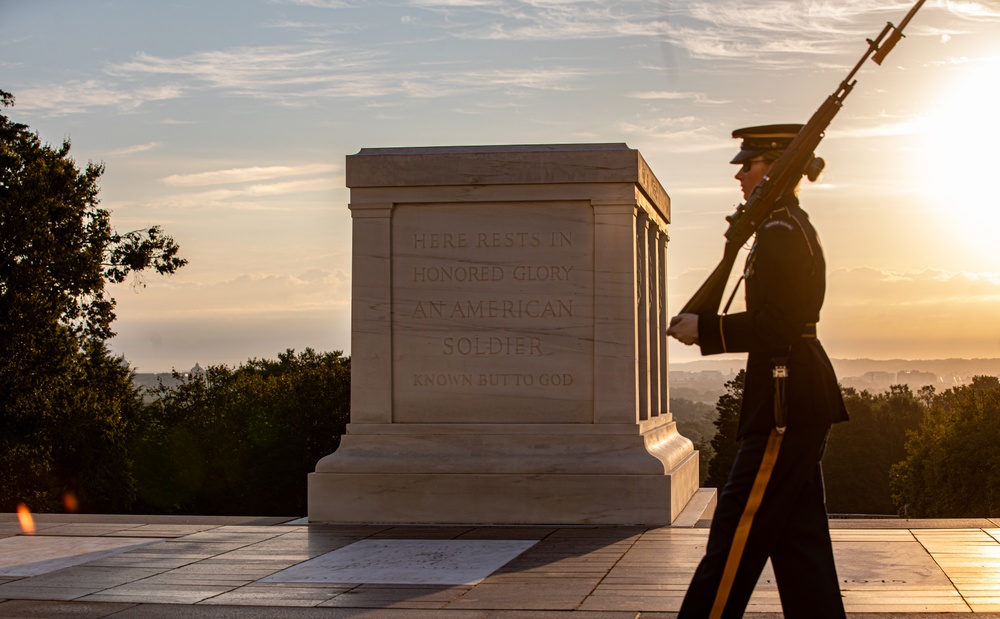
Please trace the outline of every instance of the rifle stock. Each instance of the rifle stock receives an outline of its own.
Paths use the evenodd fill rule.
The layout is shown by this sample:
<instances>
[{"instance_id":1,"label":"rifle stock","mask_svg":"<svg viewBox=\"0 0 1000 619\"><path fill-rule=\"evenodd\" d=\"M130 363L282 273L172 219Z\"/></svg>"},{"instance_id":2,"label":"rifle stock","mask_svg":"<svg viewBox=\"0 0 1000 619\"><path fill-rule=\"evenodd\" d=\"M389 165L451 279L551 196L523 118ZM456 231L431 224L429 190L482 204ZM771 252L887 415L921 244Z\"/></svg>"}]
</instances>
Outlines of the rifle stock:
<instances>
[{"instance_id":1,"label":"rifle stock","mask_svg":"<svg viewBox=\"0 0 1000 619\"><path fill-rule=\"evenodd\" d=\"M684 306L680 313L714 313L718 311L728 278L740 249L756 232L759 227L771 214L782 197L794 189L806 171L814 156L814 151L824 136L824 132L841 108L844 100L856 84L854 76L870 56L879 64L903 35L902 30L926 0L918 0L897 28L889 22L875 40L867 39L869 48L832 95L828 97L799 132L788 147L774 163L768 173L754 189L745 204L740 204L732 215L726 217L730 224L725 234L726 242L722 261ZM887 34L890 38L882 44Z\"/></svg>"},{"instance_id":2,"label":"rifle stock","mask_svg":"<svg viewBox=\"0 0 1000 619\"><path fill-rule=\"evenodd\" d=\"M741 244L727 242L724 249L724 256L720 263L682 309L680 313L694 313L713 312L719 307L726 283L739 252Z\"/></svg>"}]
</instances>

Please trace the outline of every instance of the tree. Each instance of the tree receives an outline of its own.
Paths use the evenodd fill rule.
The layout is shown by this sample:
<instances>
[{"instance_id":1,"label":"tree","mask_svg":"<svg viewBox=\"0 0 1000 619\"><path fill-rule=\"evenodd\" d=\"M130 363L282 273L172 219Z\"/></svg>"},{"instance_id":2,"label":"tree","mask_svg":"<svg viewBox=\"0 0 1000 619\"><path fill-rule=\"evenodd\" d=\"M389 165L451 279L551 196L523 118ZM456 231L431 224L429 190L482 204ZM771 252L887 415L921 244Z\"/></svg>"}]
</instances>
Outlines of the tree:
<instances>
[{"instance_id":1,"label":"tree","mask_svg":"<svg viewBox=\"0 0 1000 619\"><path fill-rule=\"evenodd\" d=\"M892 498L901 514L911 517L926 518L1000 517L1000 441L1000 378L989 376L976 376L970 384L953 388L935 396L917 431L911 434L906 444L907 458L892 468L891 475Z\"/></svg>"},{"instance_id":2,"label":"tree","mask_svg":"<svg viewBox=\"0 0 1000 619\"><path fill-rule=\"evenodd\" d=\"M906 457L905 444L907 434L918 428L926 408L922 400L929 391L922 389L920 397L915 396L906 385L893 385L888 392L876 395L851 388L842 389L850 419L848 423L835 424L831 429L823 464L828 510L835 513L870 514L892 514L896 511L892 501L889 480L891 467Z\"/></svg>"},{"instance_id":3,"label":"tree","mask_svg":"<svg viewBox=\"0 0 1000 619\"><path fill-rule=\"evenodd\" d=\"M140 497L138 508L146 513L294 515L306 513L306 478L320 458L336 450L350 416L350 360L337 352L318 353L308 348L298 355L289 349L276 360L252 360L234 370L224 366L211 366L202 374L176 375L181 381L177 387L160 386L152 391L146 423L134 449Z\"/></svg>"},{"instance_id":4,"label":"tree","mask_svg":"<svg viewBox=\"0 0 1000 619\"><path fill-rule=\"evenodd\" d=\"M722 490L734 463L738 447L737 436L739 417L742 402L746 375L745 370L740 370L736 377L725 384L726 393L719 397L716 407L719 416L714 423L717 429L715 436L710 443L715 454L709 464L709 473L705 483L706 487L714 487Z\"/></svg>"},{"instance_id":5,"label":"tree","mask_svg":"<svg viewBox=\"0 0 1000 619\"><path fill-rule=\"evenodd\" d=\"M685 398L670 397L669 402L669 409L677 424L678 431L693 442L695 448L699 453L700 475L700 484L704 484L709 472L709 464L714 454L710 442L715 433L714 423L717 416L716 409L707 403L695 401Z\"/></svg>"},{"instance_id":6,"label":"tree","mask_svg":"<svg viewBox=\"0 0 1000 619\"><path fill-rule=\"evenodd\" d=\"M114 302L105 291L105 282L119 282L150 269L163 274L173 273L187 262L177 256L178 246L157 227L120 234L111 227L109 211L98 207L99 180L104 166L90 163L81 171L70 156L69 141L56 148L42 142L36 133L0 114L0 470L5 471L0 486L0 511L11 511L22 501L37 511L57 510L65 497L72 498L86 511L126 509L135 495L127 453L128 437L141 410L141 401L130 380L131 371L123 359L112 357L104 342L113 336ZM15 97L0 90L0 107L12 107Z\"/></svg>"}]
</instances>

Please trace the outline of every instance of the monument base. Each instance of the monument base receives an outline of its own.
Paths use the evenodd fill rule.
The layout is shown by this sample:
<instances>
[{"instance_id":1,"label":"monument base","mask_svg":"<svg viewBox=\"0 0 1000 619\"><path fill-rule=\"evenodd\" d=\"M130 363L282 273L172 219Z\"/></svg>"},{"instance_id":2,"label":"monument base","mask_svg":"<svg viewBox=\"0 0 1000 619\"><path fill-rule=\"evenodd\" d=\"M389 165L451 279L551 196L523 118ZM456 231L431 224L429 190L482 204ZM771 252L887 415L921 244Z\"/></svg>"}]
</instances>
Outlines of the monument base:
<instances>
[{"instance_id":1,"label":"monument base","mask_svg":"<svg viewBox=\"0 0 1000 619\"><path fill-rule=\"evenodd\" d=\"M677 433L675 422L659 420L636 425L591 426L570 424L491 426L489 436L474 424L395 424L391 427L351 424L337 452L321 460L309 478L309 521L319 523L619 525L666 525L672 523L699 488L699 463L690 441Z\"/></svg>"}]
</instances>

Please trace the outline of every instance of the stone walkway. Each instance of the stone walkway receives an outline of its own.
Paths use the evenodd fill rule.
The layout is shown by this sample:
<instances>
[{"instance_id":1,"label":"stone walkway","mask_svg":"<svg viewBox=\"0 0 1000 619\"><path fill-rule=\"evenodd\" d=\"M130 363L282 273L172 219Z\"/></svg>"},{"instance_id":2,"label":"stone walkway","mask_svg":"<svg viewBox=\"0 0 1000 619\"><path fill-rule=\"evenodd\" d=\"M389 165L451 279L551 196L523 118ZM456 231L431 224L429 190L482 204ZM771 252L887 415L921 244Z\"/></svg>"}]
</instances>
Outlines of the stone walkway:
<instances>
[{"instance_id":1,"label":"stone walkway","mask_svg":"<svg viewBox=\"0 0 1000 619\"><path fill-rule=\"evenodd\" d=\"M705 527L499 527L453 526L429 527L311 525L296 519L36 515L36 535L23 535L14 514L0 514L0 617L144 618L155 617L324 617L362 619L636 619L673 618L708 536ZM833 520L831 526L845 605L851 617L933 617L961 612L1000 619L1000 520ZM781 617L780 604L770 568L763 574L748 609L748 617Z\"/></svg>"}]
</instances>

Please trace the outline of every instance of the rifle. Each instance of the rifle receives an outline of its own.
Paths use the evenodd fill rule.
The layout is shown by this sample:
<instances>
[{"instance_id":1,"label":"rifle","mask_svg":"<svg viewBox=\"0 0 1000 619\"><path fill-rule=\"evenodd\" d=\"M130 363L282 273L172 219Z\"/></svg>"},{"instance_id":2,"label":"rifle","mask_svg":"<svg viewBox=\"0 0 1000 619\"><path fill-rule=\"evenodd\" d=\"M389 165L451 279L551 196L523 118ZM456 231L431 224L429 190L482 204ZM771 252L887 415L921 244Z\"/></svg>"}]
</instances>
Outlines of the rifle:
<instances>
[{"instance_id":1,"label":"rifle","mask_svg":"<svg viewBox=\"0 0 1000 619\"><path fill-rule=\"evenodd\" d=\"M718 311L727 281L740 249L756 232L759 227L770 215L781 198L795 187L804 174L814 181L824 163L813 154L825 131L842 106L844 100L853 89L857 81L854 76L869 57L879 65L903 36L902 31L926 0L918 0L897 28L889 21L875 40L866 39L869 48L832 95L829 96L798 133L789 146L775 162L768 173L754 189L745 203L739 205L734 213L726 217L730 225L725 234L726 240L723 259L702 285L684 306L680 313L714 313Z\"/></svg>"}]
</instances>

